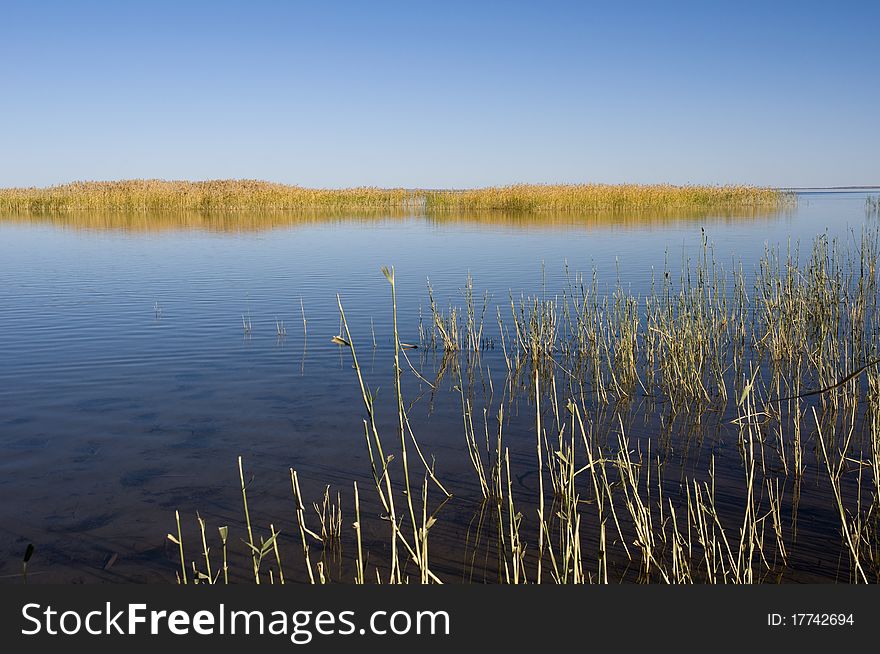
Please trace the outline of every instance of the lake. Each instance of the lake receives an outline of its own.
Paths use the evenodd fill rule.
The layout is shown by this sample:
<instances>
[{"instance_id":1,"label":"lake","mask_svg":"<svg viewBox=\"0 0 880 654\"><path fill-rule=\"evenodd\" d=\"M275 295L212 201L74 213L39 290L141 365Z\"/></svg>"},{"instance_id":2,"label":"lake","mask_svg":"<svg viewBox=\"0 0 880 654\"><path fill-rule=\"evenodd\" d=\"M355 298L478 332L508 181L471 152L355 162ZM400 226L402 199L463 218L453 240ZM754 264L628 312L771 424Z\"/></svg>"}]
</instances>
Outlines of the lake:
<instances>
[{"instance_id":1,"label":"lake","mask_svg":"<svg viewBox=\"0 0 880 654\"><path fill-rule=\"evenodd\" d=\"M376 393L377 423L389 444L397 442L391 292L380 267L395 266L400 340L421 347L404 350L402 389L412 429L439 479L454 495L442 508L432 535L433 569L445 580L493 581L499 576L499 552L480 529L479 486L466 449L460 387L469 389L478 440L484 441L483 408L494 418L508 372L497 317L509 322L511 296L560 297L576 271L605 289L618 285L641 298L666 269L674 278L700 255L704 237L726 271L739 261L750 284L766 247L809 251L817 235L855 245L876 219L865 210L866 192L800 192L796 208L748 215L580 216L220 216L0 216L0 488L5 499L0 508L0 578L17 583L26 546L34 543L29 582L175 581L178 548L165 535L176 530L174 511L180 511L189 558L198 558L196 511L208 522L213 543L218 525L230 525L231 578L248 580L250 556L241 544L243 520L237 456L243 456L252 518L264 535L270 524L282 532L288 579L306 580L288 469L297 470L313 530L320 524L311 502L320 502L325 484L340 493L345 536L336 552L318 550L332 579L352 580L352 480L360 486L365 543L377 563L388 555L364 437L365 408L348 348L330 341L341 333L337 294L341 298L365 378ZM683 488L674 471L705 468L714 456L720 504L736 520L737 439L713 421L700 424L668 424L658 408L637 401L616 412L614 405L590 413L596 424L616 425L622 412L629 432L655 456L665 448L671 488ZM813 461L800 489L799 521L782 578L800 581L847 580L848 571L837 508L818 478L821 467ZM420 326L431 326L427 281L439 306L462 305L469 274L480 310L484 291L489 293L481 351L453 364L421 338ZM524 515L531 519L538 481L534 472L536 407L525 383L505 398L505 438ZM612 562L618 578L630 579L626 560ZM432 502L443 496L429 479ZM420 493L424 475L414 474Z\"/></svg>"}]
</instances>

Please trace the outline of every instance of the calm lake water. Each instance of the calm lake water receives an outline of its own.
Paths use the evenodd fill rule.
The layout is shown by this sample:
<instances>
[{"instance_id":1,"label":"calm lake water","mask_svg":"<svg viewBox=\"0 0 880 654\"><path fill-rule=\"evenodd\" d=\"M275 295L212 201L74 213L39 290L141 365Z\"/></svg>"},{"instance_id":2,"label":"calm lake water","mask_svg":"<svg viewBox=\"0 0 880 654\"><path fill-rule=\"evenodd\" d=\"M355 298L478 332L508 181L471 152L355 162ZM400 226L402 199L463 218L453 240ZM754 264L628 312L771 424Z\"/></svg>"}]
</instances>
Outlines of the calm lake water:
<instances>
[{"instance_id":1,"label":"calm lake water","mask_svg":"<svg viewBox=\"0 0 880 654\"><path fill-rule=\"evenodd\" d=\"M362 424L364 412L349 355L330 341L340 330L335 294L341 295L369 382L379 391L380 423L393 440L395 419L391 371L390 292L379 266L395 265L398 281L401 340L417 344L420 309L427 309L427 278L441 306L464 303L461 290L470 271L476 292L492 294L485 335L498 336L494 305L509 306L509 295L561 293L565 266L611 283L619 279L636 293L647 292L653 275L697 256L704 231L720 264L741 260L750 274L766 246L809 245L819 233L854 243L866 222L865 193L801 193L797 208L762 216L690 216L614 221L569 217L545 219L466 217L438 221L425 216L255 220L236 230L234 221L198 222L166 216L150 220L92 216L64 219L0 217L0 494L0 578L17 581L26 544L37 546L30 570L32 581L174 581L177 561L165 534L174 530L174 510L180 509L195 557L195 511L211 525L242 525L236 456L245 457L254 521L294 536L296 525L287 469L298 469L306 496L318 500L325 483L343 492L343 511L350 510L351 480L371 484ZM464 446L458 379L444 378L435 390L408 374L405 389L414 429L425 452L435 456L438 475L455 493L437 529L437 567L455 578L474 508L475 481ZM835 509L805 497L801 508L815 528L804 532L803 580L833 579L838 561L821 562L823 539L838 537ZM534 455L534 413L525 397L505 430L514 460L526 469ZM503 379L504 363L499 347L483 353L474 383L485 390L489 378ZM426 379L434 379L442 365L439 355L420 349L409 354ZM534 492L534 479L521 478L522 493ZM654 427L650 415L640 423L647 438ZM275 324L283 322L287 334L279 337ZM253 324L249 334L243 328L242 315Z\"/></svg>"}]
</instances>

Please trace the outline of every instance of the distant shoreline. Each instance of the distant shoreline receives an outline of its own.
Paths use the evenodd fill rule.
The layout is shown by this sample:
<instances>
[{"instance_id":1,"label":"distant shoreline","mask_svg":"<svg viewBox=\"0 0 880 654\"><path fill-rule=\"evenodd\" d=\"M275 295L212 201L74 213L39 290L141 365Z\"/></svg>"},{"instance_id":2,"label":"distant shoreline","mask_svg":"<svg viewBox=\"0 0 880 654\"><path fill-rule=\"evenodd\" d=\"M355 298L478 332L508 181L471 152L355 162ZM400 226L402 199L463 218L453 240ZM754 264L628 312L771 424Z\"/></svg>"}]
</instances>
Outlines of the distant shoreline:
<instances>
[{"instance_id":1,"label":"distant shoreline","mask_svg":"<svg viewBox=\"0 0 880 654\"><path fill-rule=\"evenodd\" d=\"M126 180L111 182L80 182L45 188L16 188L0 189L0 209L40 213L44 212L88 210L207 210L370 209L402 208L438 211L476 210L531 212L681 209L688 208L779 208L794 200L791 193L768 187L734 186L695 186L620 184L587 184L557 185L525 184L464 190L415 191L399 188L314 189L254 180L213 180L201 182L154 180Z\"/></svg>"},{"instance_id":2,"label":"distant shoreline","mask_svg":"<svg viewBox=\"0 0 880 654\"><path fill-rule=\"evenodd\" d=\"M859 185L855 186L845 186L809 187L779 187L779 191L789 192L818 191L841 192L866 190L864 191L880 190L880 185Z\"/></svg>"}]
</instances>

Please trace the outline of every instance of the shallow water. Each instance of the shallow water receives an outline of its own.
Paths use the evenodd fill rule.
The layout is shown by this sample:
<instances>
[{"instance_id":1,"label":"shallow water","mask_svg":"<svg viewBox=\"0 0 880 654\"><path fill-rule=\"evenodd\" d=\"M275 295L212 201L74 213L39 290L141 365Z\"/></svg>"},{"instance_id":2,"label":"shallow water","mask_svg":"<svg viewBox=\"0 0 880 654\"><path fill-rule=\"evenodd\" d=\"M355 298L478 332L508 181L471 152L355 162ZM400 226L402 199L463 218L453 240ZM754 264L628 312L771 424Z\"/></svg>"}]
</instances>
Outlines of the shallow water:
<instances>
[{"instance_id":1,"label":"shallow water","mask_svg":"<svg viewBox=\"0 0 880 654\"><path fill-rule=\"evenodd\" d=\"M368 484L369 466L362 431L363 406L349 357L329 340L340 330L335 294L341 295L368 379L388 405L378 419L394 435L389 288L379 266L394 264L398 281L401 340L417 343L420 309L427 309L426 281L429 277L439 304L463 303L461 290L470 271L478 294L488 289L493 304L509 305L508 295L561 293L565 267L646 293L654 275L697 257L704 231L720 264L741 260L749 274L767 246L809 245L819 233L853 243L866 223L865 193L801 193L797 208L768 215L610 219L459 216L444 221L421 216L255 219L239 230L233 220L194 223L187 218L123 219L110 216L48 219L0 216L0 491L0 578L16 581L27 543L37 546L29 571L33 581L174 580L177 563L164 534L174 530L174 511L179 508L191 533L196 510L213 525L241 525L237 455L255 479L249 491L255 519L292 535L296 529L287 473L298 469L306 495L317 500L325 482L344 491L343 509L348 511L351 479ZM409 375L405 389L415 430L426 453L435 456L438 474L456 493L437 531L437 567L453 578L470 574L455 563L474 513L474 482L464 447L457 379L444 379L435 392ZM833 511L807 492L801 505L813 527L803 532L802 579L835 579L839 561L816 563L824 539L838 537ZM533 456L534 411L525 399L505 430L514 458L526 469ZM475 384L485 388L489 376L501 378L504 365L498 346L484 353ZM631 408L632 428L649 439L660 430L655 416ZM441 366L439 355L414 349L412 361L431 380ZM495 308L488 310L486 335L496 337ZM520 482L524 493L535 491L526 475ZM287 335L279 336L275 324L283 321ZM711 450L723 457L723 443ZM241 316L253 326L247 334Z\"/></svg>"}]
</instances>

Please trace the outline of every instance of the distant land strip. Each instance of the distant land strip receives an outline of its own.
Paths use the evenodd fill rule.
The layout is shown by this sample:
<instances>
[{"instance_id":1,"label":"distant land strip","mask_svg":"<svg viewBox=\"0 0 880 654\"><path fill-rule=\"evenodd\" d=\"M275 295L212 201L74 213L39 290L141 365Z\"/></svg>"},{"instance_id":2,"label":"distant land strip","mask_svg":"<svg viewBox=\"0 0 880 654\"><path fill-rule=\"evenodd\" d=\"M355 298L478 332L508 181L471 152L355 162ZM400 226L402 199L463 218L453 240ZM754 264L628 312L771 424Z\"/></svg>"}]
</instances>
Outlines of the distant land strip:
<instances>
[{"instance_id":1,"label":"distant land strip","mask_svg":"<svg viewBox=\"0 0 880 654\"><path fill-rule=\"evenodd\" d=\"M801 191L845 191L876 190L880 190L880 185L854 185L850 186L816 186L794 187L780 187L780 191L790 191L794 192Z\"/></svg>"},{"instance_id":2,"label":"distant land strip","mask_svg":"<svg viewBox=\"0 0 880 654\"><path fill-rule=\"evenodd\" d=\"M171 181L139 180L78 182L41 188L0 188L0 208L6 212L37 213L68 212L91 210L129 211L160 211L193 210L200 211L351 210L405 209L430 212L467 211L547 212L558 211L634 211L652 209L756 208L770 210L796 203L795 194L786 190L767 187L744 186L603 184L523 184L460 190L435 190L362 187L343 189L316 189L256 180Z\"/></svg>"}]
</instances>

